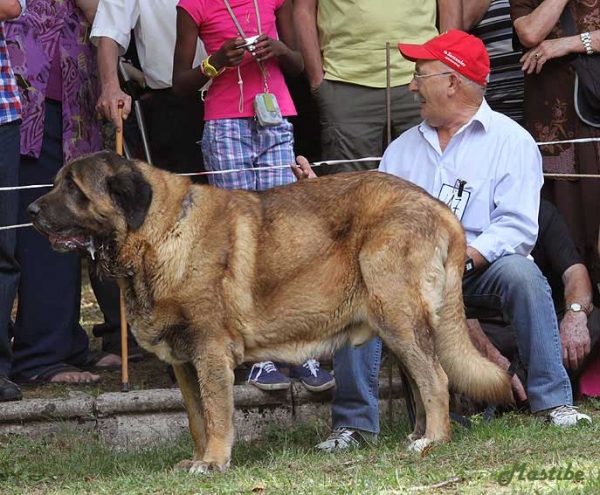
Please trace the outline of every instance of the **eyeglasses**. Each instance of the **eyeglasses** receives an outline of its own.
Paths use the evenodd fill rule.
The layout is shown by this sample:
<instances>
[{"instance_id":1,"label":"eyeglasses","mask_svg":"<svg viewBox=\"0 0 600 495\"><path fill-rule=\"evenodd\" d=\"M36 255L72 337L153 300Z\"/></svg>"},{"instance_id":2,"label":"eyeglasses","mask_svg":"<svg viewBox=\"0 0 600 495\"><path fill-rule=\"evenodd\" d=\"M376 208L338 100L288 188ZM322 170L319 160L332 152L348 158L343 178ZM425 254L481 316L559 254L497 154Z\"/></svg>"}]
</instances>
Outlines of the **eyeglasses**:
<instances>
[{"instance_id":1,"label":"eyeglasses","mask_svg":"<svg viewBox=\"0 0 600 495\"><path fill-rule=\"evenodd\" d=\"M430 74L419 74L415 72L413 74L413 79L417 85L421 85L421 80L427 78L437 76L453 74L455 72L453 71L447 71L445 72L436 73Z\"/></svg>"}]
</instances>

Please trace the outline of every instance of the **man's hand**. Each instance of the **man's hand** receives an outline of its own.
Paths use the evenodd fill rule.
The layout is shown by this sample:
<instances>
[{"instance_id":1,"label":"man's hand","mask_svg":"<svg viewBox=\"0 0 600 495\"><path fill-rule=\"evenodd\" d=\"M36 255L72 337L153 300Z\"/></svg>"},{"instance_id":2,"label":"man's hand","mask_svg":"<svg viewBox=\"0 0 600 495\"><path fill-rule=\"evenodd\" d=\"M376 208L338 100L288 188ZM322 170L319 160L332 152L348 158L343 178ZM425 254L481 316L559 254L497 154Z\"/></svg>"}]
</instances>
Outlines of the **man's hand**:
<instances>
[{"instance_id":1,"label":"man's hand","mask_svg":"<svg viewBox=\"0 0 600 495\"><path fill-rule=\"evenodd\" d=\"M128 116L131 110L131 97L122 91L119 85L108 84L103 87L95 109L102 114L106 118L111 121L117 130L121 132L121 121L119 118L118 106L120 101L122 101L124 105L123 110L123 119L127 119Z\"/></svg>"},{"instance_id":2,"label":"man's hand","mask_svg":"<svg viewBox=\"0 0 600 495\"><path fill-rule=\"evenodd\" d=\"M506 357L502 355L492 343L484 332L478 320L474 319L468 319L467 326L471 340L480 353L486 357L492 362L504 370L508 370L511 364ZM516 374L511 377L511 384L514 396L520 401L527 401L527 395L524 387L519 377Z\"/></svg>"},{"instance_id":3,"label":"man's hand","mask_svg":"<svg viewBox=\"0 0 600 495\"><path fill-rule=\"evenodd\" d=\"M562 347L563 363L565 368L575 370L581 365L584 359L590 351L590 339L589 330L587 326L587 316L583 311L579 312L567 311L560 324L560 332Z\"/></svg>"},{"instance_id":4,"label":"man's hand","mask_svg":"<svg viewBox=\"0 0 600 495\"><path fill-rule=\"evenodd\" d=\"M317 178L317 176L312 169L307 159L303 156L299 155L296 158L297 165L293 165L291 166L293 174L294 174L298 181L306 179L312 179Z\"/></svg>"}]
</instances>

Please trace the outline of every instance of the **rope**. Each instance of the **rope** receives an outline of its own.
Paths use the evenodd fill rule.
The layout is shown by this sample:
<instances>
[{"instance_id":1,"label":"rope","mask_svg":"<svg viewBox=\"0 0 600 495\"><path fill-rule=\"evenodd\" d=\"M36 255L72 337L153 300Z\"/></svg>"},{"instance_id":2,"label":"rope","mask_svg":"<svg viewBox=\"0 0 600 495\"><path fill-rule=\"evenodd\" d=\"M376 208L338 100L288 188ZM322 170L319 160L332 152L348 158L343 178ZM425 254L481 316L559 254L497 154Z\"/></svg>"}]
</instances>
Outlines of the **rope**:
<instances>
[{"instance_id":1,"label":"rope","mask_svg":"<svg viewBox=\"0 0 600 495\"><path fill-rule=\"evenodd\" d=\"M32 223L28 223L26 224L21 224L8 226L4 226L0 227L0 231L8 230L11 229L15 229L19 228L30 227L34 225Z\"/></svg>"},{"instance_id":2,"label":"rope","mask_svg":"<svg viewBox=\"0 0 600 495\"><path fill-rule=\"evenodd\" d=\"M183 176L189 176L220 175L244 172L255 172L267 170L284 169L289 168L289 165L247 168L230 169L219 171L211 171L184 173L177 174ZM367 157L363 158L344 160L324 160L311 163L311 168L349 163L364 162L381 161L382 157ZM544 173L544 178L573 179L600 179L600 174L566 174ZM545 146L549 145L575 143L573 144L596 142L600 141L600 137L596 138L587 138L558 141L539 142L537 146ZM51 188L54 184L41 184L37 185L30 185L11 187L0 187L0 192L7 191L13 191L46 188ZM32 226L32 223L5 226L0 226L0 231L28 227Z\"/></svg>"}]
</instances>

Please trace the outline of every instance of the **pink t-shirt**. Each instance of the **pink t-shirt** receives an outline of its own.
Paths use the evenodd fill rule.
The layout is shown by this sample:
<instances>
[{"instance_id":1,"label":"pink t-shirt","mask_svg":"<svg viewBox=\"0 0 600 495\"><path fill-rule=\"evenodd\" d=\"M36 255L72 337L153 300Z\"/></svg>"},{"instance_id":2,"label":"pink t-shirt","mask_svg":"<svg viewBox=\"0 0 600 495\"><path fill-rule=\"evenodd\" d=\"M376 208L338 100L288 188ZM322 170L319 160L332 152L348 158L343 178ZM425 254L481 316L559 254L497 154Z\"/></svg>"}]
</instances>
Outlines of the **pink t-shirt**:
<instances>
[{"instance_id":1,"label":"pink t-shirt","mask_svg":"<svg viewBox=\"0 0 600 495\"><path fill-rule=\"evenodd\" d=\"M243 85L243 111L240 113L239 104L241 95L237 68L228 68L212 81L205 99L205 120L228 118L254 117L253 102L255 95L264 92L263 77L259 66L250 53L246 53L240 68ZM178 7L187 11L199 27L199 35L209 55L219 50L225 41L240 36L223 0L179 0ZM276 97L283 116L296 115L296 111L277 59L271 59L264 63L269 90ZM253 0L228 0L247 38L257 34L258 30L255 8ZM259 8L262 32L277 40L276 19L275 13L282 5L285 0L257 0Z\"/></svg>"}]
</instances>

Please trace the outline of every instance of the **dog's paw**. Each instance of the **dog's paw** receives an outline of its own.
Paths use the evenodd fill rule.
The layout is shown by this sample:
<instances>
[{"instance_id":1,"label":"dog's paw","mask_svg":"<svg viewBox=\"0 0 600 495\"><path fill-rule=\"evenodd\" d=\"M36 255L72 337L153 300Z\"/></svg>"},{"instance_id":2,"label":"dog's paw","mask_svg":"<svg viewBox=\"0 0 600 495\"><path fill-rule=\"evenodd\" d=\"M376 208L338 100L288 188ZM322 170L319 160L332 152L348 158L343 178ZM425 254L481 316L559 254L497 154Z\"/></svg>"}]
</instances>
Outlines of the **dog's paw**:
<instances>
[{"instance_id":1,"label":"dog's paw","mask_svg":"<svg viewBox=\"0 0 600 495\"><path fill-rule=\"evenodd\" d=\"M425 438L421 438L412 442L407 448L408 451L417 452L417 453L421 453L429 447L433 443L431 439Z\"/></svg>"},{"instance_id":2,"label":"dog's paw","mask_svg":"<svg viewBox=\"0 0 600 495\"><path fill-rule=\"evenodd\" d=\"M407 439L412 443L422 438L424 434L423 432L413 432L407 436Z\"/></svg>"},{"instance_id":3,"label":"dog's paw","mask_svg":"<svg viewBox=\"0 0 600 495\"><path fill-rule=\"evenodd\" d=\"M215 462L208 462L200 460L194 460L188 459L180 462L176 465L175 470L188 472L191 474L196 474L205 475L209 474L214 471L225 472L229 467L229 462L222 464Z\"/></svg>"},{"instance_id":4,"label":"dog's paw","mask_svg":"<svg viewBox=\"0 0 600 495\"><path fill-rule=\"evenodd\" d=\"M191 468L193 465L195 461L192 459L184 459L178 463L174 466L173 470L176 471L188 472Z\"/></svg>"}]
</instances>

